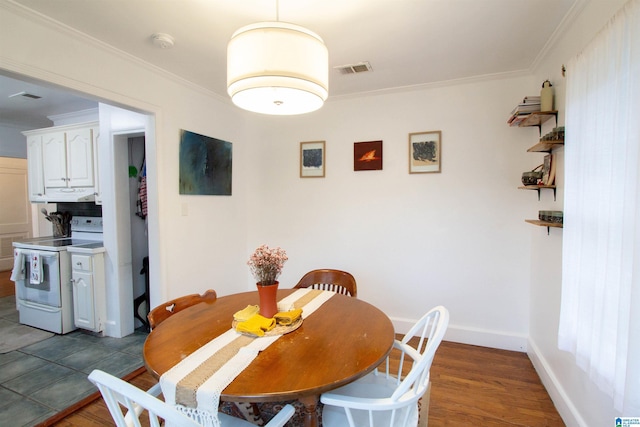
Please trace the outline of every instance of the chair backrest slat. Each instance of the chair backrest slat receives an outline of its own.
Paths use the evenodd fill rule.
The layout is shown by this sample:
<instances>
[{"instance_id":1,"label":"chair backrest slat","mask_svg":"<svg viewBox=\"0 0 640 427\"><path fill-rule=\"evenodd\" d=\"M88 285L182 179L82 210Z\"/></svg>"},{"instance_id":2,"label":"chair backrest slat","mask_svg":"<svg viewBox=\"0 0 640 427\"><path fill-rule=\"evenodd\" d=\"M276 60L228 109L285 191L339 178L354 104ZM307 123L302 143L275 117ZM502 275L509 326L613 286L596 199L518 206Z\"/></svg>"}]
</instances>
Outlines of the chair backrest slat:
<instances>
[{"instance_id":1,"label":"chair backrest slat","mask_svg":"<svg viewBox=\"0 0 640 427\"><path fill-rule=\"evenodd\" d=\"M293 288L308 288L331 291L353 297L357 297L357 286L354 276L345 271L332 269L318 269L307 272Z\"/></svg>"},{"instance_id":2,"label":"chair backrest slat","mask_svg":"<svg viewBox=\"0 0 640 427\"><path fill-rule=\"evenodd\" d=\"M413 359L413 366L402 382L391 397L393 399L398 399L406 393L410 392L421 395L426 389L428 385L430 368L437 349L442 341L448 325L449 317L448 311L442 305L434 308L424 315L410 330L405 336L401 342L403 350L403 357L408 356ZM417 349L415 349L408 344L409 340L420 330L420 337Z\"/></svg>"}]
</instances>

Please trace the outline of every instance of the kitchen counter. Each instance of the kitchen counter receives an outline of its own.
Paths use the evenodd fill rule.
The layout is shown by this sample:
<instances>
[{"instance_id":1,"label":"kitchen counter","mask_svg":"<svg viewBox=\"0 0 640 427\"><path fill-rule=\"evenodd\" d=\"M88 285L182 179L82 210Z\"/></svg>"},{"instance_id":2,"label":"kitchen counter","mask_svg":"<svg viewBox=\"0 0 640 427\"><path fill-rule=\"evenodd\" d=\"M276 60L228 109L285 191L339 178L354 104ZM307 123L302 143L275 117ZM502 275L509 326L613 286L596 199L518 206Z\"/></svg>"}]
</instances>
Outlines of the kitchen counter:
<instances>
[{"instance_id":1,"label":"kitchen counter","mask_svg":"<svg viewBox=\"0 0 640 427\"><path fill-rule=\"evenodd\" d=\"M103 242L90 242L88 243L84 243L76 245L69 246L66 248L68 252L73 253L96 254L105 252L105 250Z\"/></svg>"}]
</instances>

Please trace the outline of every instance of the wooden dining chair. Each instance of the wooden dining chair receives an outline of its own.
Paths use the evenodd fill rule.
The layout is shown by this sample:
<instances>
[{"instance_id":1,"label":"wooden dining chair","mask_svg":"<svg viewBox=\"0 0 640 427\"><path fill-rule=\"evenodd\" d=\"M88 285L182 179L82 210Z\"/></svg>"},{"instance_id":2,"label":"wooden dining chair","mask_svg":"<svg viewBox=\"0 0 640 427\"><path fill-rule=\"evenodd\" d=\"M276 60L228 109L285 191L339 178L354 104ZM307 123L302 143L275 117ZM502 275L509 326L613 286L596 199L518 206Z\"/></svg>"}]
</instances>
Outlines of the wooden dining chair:
<instances>
[{"instance_id":1,"label":"wooden dining chair","mask_svg":"<svg viewBox=\"0 0 640 427\"><path fill-rule=\"evenodd\" d=\"M318 269L307 272L293 288L308 288L332 291L352 297L357 297L357 288L356 281L352 274L341 270L329 269Z\"/></svg>"},{"instance_id":2,"label":"wooden dining chair","mask_svg":"<svg viewBox=\"0 0 640 427\"><path fill-rule=\"evenodd\" d=\"M202 425L179 411L173 406L157 398L161 391L158 384L147 392L119 378L100 370L93 370L88 377L99 389L117 427L129 427L142 425L139 418L145 411L149 419L149 425L156 427L163 425L169 425L183 427L198 427ZM285 405L264 427L283 427L294 414L294 408L290 405ZM219 412L217 416L222 427L252 427L255 425L246 421ZM159 418L164 419L164 424L161 424Z\"/></svg>"},{"instance_id":3,"label":"wooden dining chair","mask_svg":"<svg viewBox=\"0 0 640 427\"><path fill-rule=\"evenodd\" d=\"M153 329L162 322L174 314L178 312L201 302L212 302L217 299L217 295L215 291L210 289L201 295L195 294L186 295L161 304L156 307L148 313L149 327Z\"/></svg>"}]
</instances>

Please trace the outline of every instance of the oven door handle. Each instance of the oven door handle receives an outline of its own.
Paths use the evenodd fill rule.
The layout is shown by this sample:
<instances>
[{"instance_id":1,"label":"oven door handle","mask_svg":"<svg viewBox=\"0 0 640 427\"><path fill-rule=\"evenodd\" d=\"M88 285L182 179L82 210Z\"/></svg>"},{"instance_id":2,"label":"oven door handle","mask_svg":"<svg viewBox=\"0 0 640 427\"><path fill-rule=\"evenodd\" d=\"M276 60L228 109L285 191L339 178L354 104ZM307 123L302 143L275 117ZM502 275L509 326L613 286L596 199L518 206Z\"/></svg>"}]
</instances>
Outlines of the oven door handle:
<instances>
[{"instance_id":1,"label":"oven door handle","mask_svg":"<svg viewBox=\"0 0 640 427\"><path fill-rule=\"evenodd\" d=\"M25 307L27 307L32 308L51 313L58 313L61 309L57 307L53 307L41 304L35 303L30 301L18 300L19 304Z\"/></svg>"}]
</instances>

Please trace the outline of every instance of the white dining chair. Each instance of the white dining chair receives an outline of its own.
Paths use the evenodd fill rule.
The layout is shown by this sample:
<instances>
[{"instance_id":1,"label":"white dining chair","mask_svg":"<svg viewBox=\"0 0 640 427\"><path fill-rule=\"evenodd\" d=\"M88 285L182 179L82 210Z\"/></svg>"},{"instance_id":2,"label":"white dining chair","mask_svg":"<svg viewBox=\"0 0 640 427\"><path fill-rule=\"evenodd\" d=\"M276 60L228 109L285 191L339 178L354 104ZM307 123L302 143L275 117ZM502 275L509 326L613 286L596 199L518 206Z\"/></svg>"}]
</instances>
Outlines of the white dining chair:
<instances>
[{"instance_id":1,"label":"white dining chair","mask_svg":"<svg viewBox=\"0 0 640 427\"><path fill-rule=\"evenodd\" d=\"M146 410L149 416L149 425L153 427L161 427L160 418L165 420L164 426L187 427L201 427L199 423L180 412L172 406L157 398L161 392L159 384L154 385L151 389L145 391L121 379L100 370L93 370L88 377L99 389L110 412L115 422L117 427L141 427L139 416ZM286 405L280 412L267 423L264 427L282 427L293 415L295 411L292 405ZM244 420L221 413L217 413L222 427L254 427L254 425ZM122 406L127 412L123 413Z\"/></svg>"},{"instance_id":2,"label":"white dining chair","mask_svg":"<svg viewBox=\"0 0 640 427\"><path fill-rule=\"evenodd\" d=\"M446 308L438 306L426 313L410 330L401 341L395 340L393 348L400 352L398 367L389 358L371 373L349 384L321 395L321 401L324 405L322 416L324 427L341 427L345 426L356 427L400 427L417 426L419 416L418 401L425 393L429 385L429 372L436 351L442 340L449 323L449 314ZM414 336L420 338L415 349L409 342ZM405 377L401 373L410 366L410 370Z\"/></svg>"}]
</instances>

